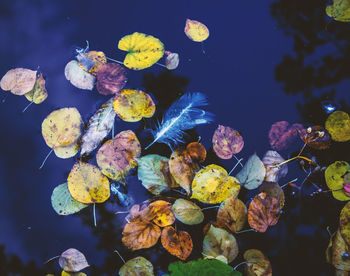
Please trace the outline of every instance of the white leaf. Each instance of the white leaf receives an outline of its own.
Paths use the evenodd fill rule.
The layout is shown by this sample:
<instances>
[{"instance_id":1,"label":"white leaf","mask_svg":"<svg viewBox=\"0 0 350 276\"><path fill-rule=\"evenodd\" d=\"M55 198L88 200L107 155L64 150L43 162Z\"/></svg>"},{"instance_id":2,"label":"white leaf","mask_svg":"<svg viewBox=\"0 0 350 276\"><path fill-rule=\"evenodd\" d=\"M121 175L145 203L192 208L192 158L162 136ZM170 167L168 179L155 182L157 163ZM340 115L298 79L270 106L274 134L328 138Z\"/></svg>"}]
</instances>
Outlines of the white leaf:
<instances>
[{"instance_id":1,"label":"white leaf","mask_svg":"<svg viewBox=\"0 0 350 276\"><path fill-rule=\"evenodd\" d=\"M253 154L248 160L242 169L236 176L237 180L238 179L242 186L249 190L253 190L261 185L264 179L266 172L264 164L256 154Z\"/></svg>"}]
</instances>

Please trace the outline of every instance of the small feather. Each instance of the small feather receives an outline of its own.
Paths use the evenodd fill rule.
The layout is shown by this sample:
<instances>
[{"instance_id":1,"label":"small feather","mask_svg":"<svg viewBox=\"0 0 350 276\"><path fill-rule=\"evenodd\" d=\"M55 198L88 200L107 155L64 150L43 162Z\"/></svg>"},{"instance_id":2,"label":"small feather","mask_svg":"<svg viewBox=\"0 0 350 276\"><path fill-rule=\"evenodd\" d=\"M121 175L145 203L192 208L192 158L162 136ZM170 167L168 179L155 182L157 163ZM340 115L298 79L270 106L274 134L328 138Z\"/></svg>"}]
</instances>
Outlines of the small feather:
<instances>
[{"instance_id":1,"label":"small feather","mask_svg":"<svg viewBox=\"0 0 350 276\"><path fill-rule=\"evenodd\" d=\"M116 114L113 109L113 103L114 97L113 97L102 105L94 115L90 118L88 128L82 138L81 155L87 154L94 150L109 133L113 126Z\"/></svg>"},{"instance_id":2,"label":"small feather","mask_svg":"<svg viewBox=\"0 0 350 276\"><path fill-rule=\"evenodd\" d=\"M152 134L154 138L153 142L146 147L145 149L149 148L154 142L165 143L172 149L180 143L184 142L185 131L193 128L200 124L206 124L212 122L214 115L197 107L208 105L205 95L197 92L195 93L185 93L180 99L173 103L165 113L161 122L156 130L152 130Z\"/></svg>"}]
</instances>

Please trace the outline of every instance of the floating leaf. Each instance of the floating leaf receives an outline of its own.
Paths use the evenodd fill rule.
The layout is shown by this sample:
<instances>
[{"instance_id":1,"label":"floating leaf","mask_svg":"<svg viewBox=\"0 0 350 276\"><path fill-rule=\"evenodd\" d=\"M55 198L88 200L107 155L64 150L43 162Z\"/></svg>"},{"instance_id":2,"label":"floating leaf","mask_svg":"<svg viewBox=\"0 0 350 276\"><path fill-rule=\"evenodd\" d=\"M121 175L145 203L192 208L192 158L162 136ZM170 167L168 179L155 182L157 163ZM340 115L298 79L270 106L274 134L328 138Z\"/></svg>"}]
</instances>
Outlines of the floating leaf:
<instances>
[{"instance_id":1,"label":"floating leaf","mask_svg":"<svg viewBox=\"0 0 350 276\"><path fill-rule=\"evenodd\" d=\"M175 53L165 52L167 56L165 61L165 65L168 70L173 70L177 68L179 64L179 54Z\"/></svg>"},{"instance_id":2,"label":"floating leaf","mask_svg":"<svg viewBox=\"0 0 350 276\"><path fill-rule=\"evenodd\" d=\"M196 172L199 168L199 167L197 163L193 162L191 158L188 158L188 153L183 147L176 149L171 155L169 162L169 167L171 175L173 176L175 180L182 188L186 190L187 194L190 194L191 184L193 179L195 175L195 170Z\"/></svg>"},{"instance_id":3,"label":"floating leaf","mask_svg":"<svg viewBox=\"0 0 350 276\"><path fill-rule=\"evenodd\" d=\"M119 49L128 52L124 60L124 65L128 68L135 70L141 70L149 67L156 63L163 56L164 52L164 46L162 42L158 39L152 36L141 33L136 32L132 34L125 36L119 41L118 46Z\"/></svg>"},{"instance_id":4,"label":"floating leaf","mask_svg":"<svg viewBox=\"0 0 350 276\"><path fill-rule=\"evenodd\" d=\"M139 256L129 260L120 268L119 273L120 276L152 276L154 275L152 263L143 257Z\"/></svg>"},{"instance_id":5,"label":"floating leaf","mask_svg":"<svg viewBox=\"0 0 350 276\"><path fill-rule=\"evenodd\" d=\"M72 60L66 65L65 70L65 76L67 80L69 80L72 85L80 89L88 90L92 90L94 87L95 80L95 76L85 71L81 68L76 60Z\"/></svg>"},{"instance_id":6,"label":"floating leaf","mask_svg":"<svg viewBox=\"0 0 350 276\"><path fill-rule=\"evenodd\" d=\"M122 235L123 235L122 240L123 244L133 251L135 250L152 247L156 244L161 234L160 228L156 225L149 221L141 220L140 218L126 224L123 230Z\"/></svg>"},{"instance_id":7,"label":"floating leaf","mask_svg":"<svg viewBox=\"0 0 350 276\"><path fill-rule=\"evenodd\" d=\"M87 207L88 205L77 201L72 197L68 189L68 187L67 182L63 184L59 185L54 189L51 197L51 201L53 209L60 215L68 215L73 214Z\"/></svg>"},{"instance_id":8,"label":"floating leaf","mask_svg":"<svg viewBox=\"0 0 350 276\"><path fill-rule=\"evenodd\" d=\"M350 22L350 1L348 0L333 0L333 4L326 7L326 14L330 17L337 21L344 22Z\"/></svg>"},{"instance_id":9,"label":"floating leaf","mask_svg":"<svg viewBox=\"0 0 350 276\"><path fill-rule=\"evenodd\" d=\"M278 183L274 182L263 182L263 183L259 188L260 192L262 192L269 196L276 198L280 203L280 208L282 209L284 205L285 201L285 197L283 189L280 187Z\"/></svg>"},{"instance_id":10,"label":"floating leaf","mask_svg":"<svg viewBox=\"0 0 350 276\"><path fill-rule=\"evenodd\" d=\"M87 131L84 134L82 138L81 155L87 154L94 150L108 134L109 134L113 127L116 115L113 109L114 98L111 98L100 107L94 115L90 118Z\"/></svg>"},{"instance_id":11,"label":"floating leaf","mask_svg":"<svg viewBox=\"0 0 350 276\"><path fill-rule=\"evenodd\" d=\"M158 225L158 226L163 227L171 225L175 222L175 217L172 211L172 207L171 203L168 202L163 200L158 200L153 202L147 207L151 209L149 210L156 216L153 218L153 222Z\"/></svg>"},{"instance_id":12,"label":"floating leaf","mask_svg":"<svg viewBox=\"0 0 350 276\"><path fill-rule=\"evenodd\" d=\"M248 222L251 227L256 230L260 232L265 232L269 226L275 225L278 221L280 214L280 204L279 200L275 198L264 193L259 193L261 194L256 195L249 205L248 212Z\"/></svg>"},{"instance_id":13,"label":"floating leaf","mask_svg":"<svg viewBox=\"0 0 350 276\"><path fill-rule=\"evenodd\" d=\"M280 121L273 124L269 132L269 140L271 147L275 150L283 150L287 148L292 142L294 142L297 136L298 132L305 128L300 124L295 124L291 125L286 121Z\"/></svg>"},{"instance_id":14,"label":"floating leaf","mask_svg":"<svg viewBox=\"0 0 350 276\"><path fill-rule=\"evenodd\" d=\"M243 187L244 186L247 190L252 190L260 186L262 183L265 177L266 172L264 164L256 154L253 154L248 160L245 164L241 171L236 175L236 177Z\"/></svg>"},{"instance_id":15,"label":"floating leaf","mask_svg":"<svg viewBox=\"0 0 350 276\"><path fill-rule=\"evenodd\" d=\"M347 244L345 242L341 234L339 229L338 228L337 232L332 235L328 246L326 254L327 258L327 262L333 264L335 268L341 270L346 271L350 271L350 260L349 258L345 258L343 257L344 253L349 253L349 248Z\"/></svg>"},{"instance_id":16,"label":"floating leaf","mask_svg":"<svg viewBox=\"0 0 350 276\"><path fill-rule=\"evenodd\" d=\"M311 147L311 148L319 150L323 150L329 148L331 144L331 137L327 130L326 130L321 126L316 126L318 125L301 130L299 134L304 143Z\"/></svg>"},{"instance_id":17,"label":"floating leaf","mask_svg":"<svg viewBox=\"0 0 350 276\"><path fill-rule=\"evenodd\" d=\"M125 69L121 65L114 63L107 63L100 67L97 73L97 81L96 86L99 93L103 95L111 95L116 94L122 89L123 89L127 82L127 74Z\"/></svg>"},{"instance_id":18,"label":"floating leaf","mask_svg":"<svg viewBox=\"0 0 350 276\"><path fill-rule=\"evenodd\" d=\"M60 157L67 158L73 156L77 153L77 147L76 143L81 134L82 119L79 112L76 108L62 108L52 112L46 117L42 123L42 134L44 139L46 143L50 148L54 149L57 156ZM60 147L65 147L62 149L57 149Z\"/></svg>"},{"instance_id":19,"label":"floating leaf","mask_svg":"<svg viewBox=\"0 0 350 276\"><path fill-rule=\"evenodd\" d=\"M188 258L191 253L193 248L193 244L191 236L186 232L184 231L176 231L173 227L169 226L167 226L162 230L161 237L161 242L164 248L171 254L177 257L182 260L186 260Z\"/></svg>"},{"instance_id":20,"label":"floating leaf","mask_svg":"<svg viewBox=\"0 0 350 276\"><path fill-rule=\"evenodd\" d=\"M221 203L217 213L217 223L220 227L232 232L235 233L242 230L247 220L247 209L244 203L239 199L235 196L231 196Z\"/></svg>"},{"instance_id":21,"label":"floating leaf","mask_svg":"<svg viewBox=\"0 0 350 276\"><path fill-rule=\"evenodd\" d=\"M80 162L76 162L68 176L68 188L73 198L78 201L86 204L93 203L101 203L107 200L110 196L110 185L107 177L103 175L99 169L93 165L86 163Z\"/></svg>"},{"instance_id":22,"label":"floating leaf","mask_svg":"<svg viewBox=\"0 0 350 276\"><path fill-rule=\"evenodd\" d=\"M343 208L341 211L339 218L340 234L341 232L342 237L348 246L350 246L350 202L348 202Z\"/></svg>"},{"instance_id":23,"label":"floating leaf","mask_svg":"<svg viewBox=\"0 0 350 276\"><path fill-rule=\"evenodd\" d=\"M232 158L233 155L238 153L242 150L244 146L244 142L243 138L238 131L235 130L230 127L226 126L218 125L218 127L215 131L212 140L213 145L213 149L218 157L222 159L228 159Z\"/></svg>"},{"instance_id":24,"label":"floating leaf","mask_svg":"<svg viewBox=\"0 0 350 276\"><path fill-rule=\"evenodd\" d=\"M29 70L31 69L19 68L15 68L17 69L12 69L7 72L2 78L0 82L0 86L2 90L6 91L10 91L12 94L19 95L23 95L31 91L33 88L35 84L37 75L37 71Z\"/></svg>"},{"instance_id":25,"label":"floating leaf","mask_svg":"<svg viewBox=\"0 0 350 276\"><path fill-rule=\"evenodd\" d=\"M85 71L91 74L96 75L96 71L97 73L103 65L107 63L107 61L106 57L104 53L100 51L90 51L86 53L81 53L77 55L78 65Z\"/></svg>"},{"instance_id":26,"label":"floating leaf","mask_svg":"<svg viewBox=\"0 0 350 276\"><path fill-rule=\"evenodd\" d=\"M27 99L28 101L33 102L36 104L39 104L43 102L48 96L48 94L45 85L45 80L42 75L43 74L39 74L35 82L35 84L32 90L24 95Z\"/></svg>"},{"instance_id":27,"label":"floating leaf","mask_svg":"<svg viewBox=\"0 0 350 276\"><path fill-rule=\"evenodd\" d=\"M265 153L265 154L262 160L263 165L264 164L266 171L265 179L263 180L270 182L278 182L280 178L282 178L286 176L288 172L288 167L286 164L281 166L276 166L284 161L285 161L279 153L275 151L270 150Z\"/></svg>"},{"instance_id":28,"label":"floating leaf","mask_svg":"<svg viewBox=\"0 0 350 276\"><path fill-rule=\"evenodd\" d=\"M187 152L192 160L193 161L201 163L205 161L207 153L206 150L203 145L197 142L191 142L193 143L189 143L186 147Z\"/></svg>"},{"instance_id":29,"label":"floating leaf","mask_svg":"<svg viewBox=\"0 0 350 276\"><path fill-rule=\"evenodd\" d=\"M131 122L135 122L139 121L143 118L148 118L152 117L155 111L155 105L151 97L146 93L142 91L138 90L124 89L116 96L113 104L114 110L120 119L124 121Z\"/></svg>"},{"instance_id":30,"label":"floating leaf","mask_svg":"<svg viewBox=\"0 0 350 276\"><path fill-rule=\"evenodd\" d=\"M98 151L96 155L97 164L100 168L102 173L108 177L116 181L122 180L129 170L138 165L135 159L141 155L141 146L134 132L130 130L126 130L119 133L111 140L106 141Z\"/></svg>"},{"instance_id":31,"label":"floating leaf","mask_svg":"<svg viewBox=\"0 0 350 276\"><path fill-rule=\"evenodd\" d=\"M72 272L74 273L67 272L63 270L61 274L61 276L87 276L85 273L81 272L76 273ZM52 276L54 276L53 274Z\"/></svg>"},{"instance_id":32,"label":"floating leaf","mask_svg":"<svg viewBox=\"0 0 350 276\"><path fill-rule=\"evenodd\" d=\"M332 138L332 140L339 142L345 142L350 140L350 118L348 114L348 113L341 111L335 111L329 115L325 123L325 127L330 134Z\"/></svg>"},{"instance_id":33,"label":"floating leaf","mask_svg":"<svg viewBox=\"0 0 350 276\"><path fill-rule=\"evenodd\" d=\"M159 193L167 191L171 188L179 187L173 178L170 173L168 158L153 154L150 155L147 155L142 157L137 160L138 164L138 179L142 181L142 185L149 191L155 195L161 194Z\"/></svg>"},{"instance_id":34,"label":"floating leaf","mask_svg":"<svg viewBox=\"0 0 350 276\"><path fill-rule=\"evenodd\" d=\"M59 259L59 264L62 269L67 272L78 272L83 269L89 266L85 257L81 252L76 249L72 248L65 250L60 256Z\"/></svg>"},{"instance_id":35,"label":"floating leaf","mask_svg":"<svg viewBox=\"0 0 350 276\"><path fill-rule=\"evenodd\" d=\"M209 37L209 31L207 27L202 23L198 21L194 20L187 19L184 31L188 38L196 42L201 42L205 40Z\"/></svg>"},{"instance_id":36,"label":"floating leaf","mask_svg":"<svg viewBox=\"0 0 350 276\"><path fill-rule=\"evenodd\" d=\"M202 252L204 256L209 256L216 257L222 254L227 259L229 263L233 261L238 255L238 245L234 236L225 230L216 227L211 225L207 233L204 238L203 243L203 252Z\"/></svg>"},{"instance_id":37,"label":"floating leaf","mask_svg":"<svg viewBox=\"0 0 350 276\"><path fill-rule=\"evenodd\" d=\"M238 195L240 188L238 180L234 177L228 176L227 171L218 165L212 164L200 170L195 176L192 183L192 194L191 198L195 198L202 202L207 203L215 204L220 203L232 195Z\"/></svg>"},{"instance_id":38,"label":"floating leaf","mask_svg":"<svg viewBox=\"0 0 350 276\"><path fill-rule=\"evenodd\" d=\"M325 171L325 178L327 186L332 190L333 197L337 199L337 200L344 201L350 200L350 194L347 193L344 189L344 176L350 173L350 166L347 162L343 161L337 161L329 165Z\"/></svg>"},{"instance_id":39,"label":"floating leaf","mask_svg":"<svg viewBox=\"0 0 350 276\"><path fill-rule=\"evenodd\" d=\"M241 273L232 269L232 267L228 265L221 261L214 259L197 259L199 260L194 260L186 263L180 262L171 263L169 266L170 276L182 276L186 275L207 276L241 276Z\"/></svg>"},{"instance_id":40,"label":"floating leaf","mask_svg":"<svg viewBox=\"0 0 350 276\"><path fill-rule=\"evenodd\" d=\"M194 203L188 200L182 199L181 198L176 200L172 207L172 210L177 220L178 219L179 220L183 223L189 225L193 225L200 224L204 219L204 215L200 207L198 206Z\"/></svg>"},{"instance_id":41,"label":"floating leaf","mask_svg":"<svg viewBox=\"0 0 350 276\"><path fill-rule=\"evenodd\" d=\"M266 256L259 250L255 249L250 249L246 251L245 252L243 256L246 262L247 268L247 274L245 275L252 276L272 276L272 270L270 262Z\"/></svg>"}]
</instances>

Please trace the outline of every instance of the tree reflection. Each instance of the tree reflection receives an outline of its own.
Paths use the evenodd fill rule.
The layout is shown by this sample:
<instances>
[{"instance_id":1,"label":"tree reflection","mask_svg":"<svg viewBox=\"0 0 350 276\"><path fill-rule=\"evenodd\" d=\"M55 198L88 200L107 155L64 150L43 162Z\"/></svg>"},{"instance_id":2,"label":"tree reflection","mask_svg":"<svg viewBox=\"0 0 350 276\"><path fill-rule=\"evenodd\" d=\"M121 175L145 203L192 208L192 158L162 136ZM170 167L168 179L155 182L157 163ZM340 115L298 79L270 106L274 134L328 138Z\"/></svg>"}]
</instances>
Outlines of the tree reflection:
<instances>
[{"instance_id":1,"label":"tree reflection","mask_svg":"<svg viewBox=\"0 0 350 276\"><path fill-rule=\"evenodd\" d=\"M350 43L348 36L350 29L350 24L343 23L334 21L325 14L325 8L329 3L329 1L323 0L310 0L306 1L300 0L291 1L287 0L281 0L271 5L271 14L278 22L279 27L283 30L285 34L293 38L294 42L294 55L286 54L281 63L275 68L275 76L276 80L283 83L283 88L286 93L296 94L301 93L305 96L311 96L314 89L319 89L335 85L350 77L350 70L348 70L350 62Z\"/></svg>"}]
</instances>

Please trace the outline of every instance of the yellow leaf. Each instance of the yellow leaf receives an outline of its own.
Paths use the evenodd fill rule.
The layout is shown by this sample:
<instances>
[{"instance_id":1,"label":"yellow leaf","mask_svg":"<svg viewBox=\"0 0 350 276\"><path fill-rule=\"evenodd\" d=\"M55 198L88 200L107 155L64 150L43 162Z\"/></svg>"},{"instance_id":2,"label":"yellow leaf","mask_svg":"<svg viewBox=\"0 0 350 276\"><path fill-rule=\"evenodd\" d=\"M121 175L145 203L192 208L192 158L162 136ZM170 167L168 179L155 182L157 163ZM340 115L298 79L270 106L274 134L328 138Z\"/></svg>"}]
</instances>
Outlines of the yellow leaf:
<instances>
[{"instance_id":1,"label":"yellow leaf","mask_svg":"<svg viewBox=\"0 0 350 276\"><path fill-rule=\"evenodd\" d=\"M32 100L35 104L39 104L41 103L46 99L48 95L45 85L45 80L42 75L41 73L37 78L33 89L29 92L23 95L27 98L28 101L32 102Z\"/></svg>"},{"instance_id":2,"label":"yellow leaf","mask_svg":"<svg viewBox=\"0 0 350 276\"><path fill-rule=\"evenodd\" d=\"M348 113L341 111L336 111L332 113L331 113L327 119L325 123L325 127L330 134L332 139L333 140L339 142L345 142L350 140L350 118L348 114Z\"/></svg>"},{"instance_id":3,"label":"yellow leaf","mask_svg":"<svg viewBox=\"0 0 350 276\"><path fill-rule=\"evenodd\" d=\"M233 195L237 196L240 190L239 181L235 178L231 176L228 176L227 171L218 165L212 164L202 169L196 174L192 183L192 198L198 199L200 201L206 203L210 203L214 204L223 202L227 198Z\"/></svg>"},{"instance_id":4,"label":"yellow leaf","mask_svg":"<svg viewBox=\"0 0 350 276\"><path fill-rule=\"evenodd\" d=\"M337 21L344 22L349 22L350 20L350 0L334 0L332 5L328 5L326 8L326 14L330 17Z\"/></svg>"},{"instance_id":5,"label":"yellow leaf","mask_svg":"<svg viewBox=\"0 0 350 276\"><path fill-rule=\"evenodd\" d=\"M141 33L136 32L132 34L125 36L119 41L118 46L119 49L128 52L124 60L124 65L129 68L135 70L141 70L149 67L156 63L163 56L164 52L164 46L162 42L158 39L152 36Z\"/></svg>"},{"instance_id":6,"label":"yellow leaf","mask_svg":"<svg viewBox=\"0 0 350 276\"><path fill-rule=\"evenodd\" d=\"M74 273L72 272L67 272L63 270L61 274L61 276L87 276L85 273L81 272Z\"/></svg>"},{"instance_id":7,"label":"yellow leaf","mask_svg":"<svg viewBox=\"0 0 350 276\"><path fill-rule=\"evenodd\" d=\"M76 141L71 144L64 146L54 148L54 152L57 157L64 159L70 158L74 156L78 153L79 149L78 141Z\"/></svg>"},{"instance_id":8,"label":"yellow leaf","mask_svg":"<svg viewBox=\"0 0 350 276\"><path fill-rule=\"evenodd\" d=\"M80 114L76 108L61 108L63 109L56 110L50 113L44 120L42 124L42 134L44 139L46 143L50 148L54 149L56 154L58 151L58 155L67 155L59 150L55 150L59 147L72 146L72 148L69 148L69 152L72 153L73 146L77 141L81 134L82 119ZM68 149L67 148L62 150L64 151Z\"/></svg>"},{"instance_id":9,"label":"yellow leaf","mask_svg":"<svg viewBox=\"0 0 350 276\"><path fill-rule=\"evenodd\" d=\"M87 163L79 162L74 165L68 177L68 188L73 198L78 201L86 204L93 203L101 203L107 200L110 196L110 185L107 177L102 174L98 168L93 165Z\"/></svg>"},{"instance_id":10,"label":"yellow leaf","mask_svg":"<svg viewBox=\"0 0 350 276\"><path fill-rule=\"evenodd\" d=\"M327 186L332 190L333 197L337 199L337 200L344 201L350 200L350 197L346 194L344 188L343 190L344 180L343 176L350 172L350 166L347 162L343 161L337 161L328 166L325 172L325 178Z\"/></svg>"},{"instance_id":11,"label":"yellow leaf","mask_svg":"<svg viewBox=\"0 0 350 276\"><path fill-rule=\"evenodd\" d=\"M201 42L205 40L209 37L209 31L207 27L199 21L187 19L184 31L188 38L196 42Z\"/></svg>"},{"instance_id":12,"label":"yellow leaf","mask_svg":"<svg viewBox=\"0 0 350 276\"><path fill-rule=\"evenodd\" d=\"M146 93L139 90L124 89L116 96L113 104L114 110L118 116L120 118L124 121L131 122L135 122L140 121L143 117L148 118L152 117L155 111L155 105L151 97Z\"/></svg>"}]
</instances>

